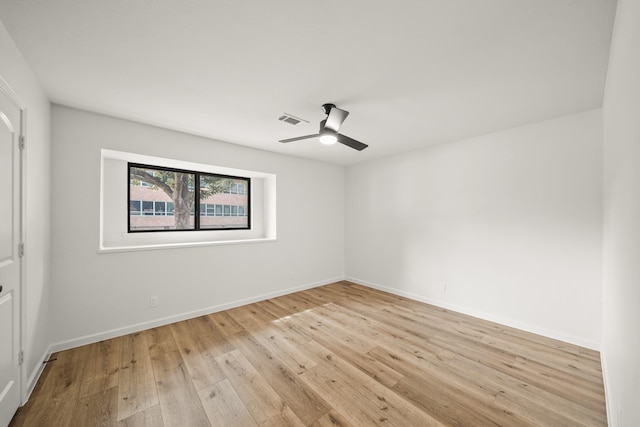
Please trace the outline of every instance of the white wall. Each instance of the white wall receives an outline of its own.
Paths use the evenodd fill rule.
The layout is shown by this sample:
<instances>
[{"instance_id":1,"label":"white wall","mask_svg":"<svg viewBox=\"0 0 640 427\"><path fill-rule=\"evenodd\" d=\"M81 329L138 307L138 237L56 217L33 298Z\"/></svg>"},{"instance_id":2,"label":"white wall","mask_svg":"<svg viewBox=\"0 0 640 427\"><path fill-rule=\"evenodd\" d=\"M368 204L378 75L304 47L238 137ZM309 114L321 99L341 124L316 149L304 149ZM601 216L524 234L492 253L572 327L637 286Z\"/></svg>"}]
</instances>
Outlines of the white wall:
<instances>
[{"instance_id":1,"label":"white wall","mask_svg":"<svg viewBox=\"0 0 640 427\"><path fill-rule=\"evenodd\" d=\"M53 134L52 229L54 291L52 298L54 348L64 348L119 334L238 303L250 301L312 285L331 282L344 277L344 168L220 142L96 114L54 105L52 119ZM102 148L173 159L277 174L277 242L271 242L116 253L98 254L100 162ZM148 309L150 296L159 296L159 309ZM127 177L123 176L121 185L127 186Z\"/></svg>"},{"instance_id":2,"label":"white wall","mask_svg":"<svg viewBox=\"0 0 640 427\"><path fill-rule=\"evenodd\" d=\"M640 426L640 165L640 24L640 1L619 0L611 52L604 106L604 277L603 308L603 338L602 353L611 426Z\"/></svg>"},{"instance_id":3,"label":"white wall","mask_svg":"<svg viewBox=\"0 0 640 427\"><path fill-rule=\"evenodd\" d=\"M346 213L346 276L352 280L523 329L593 348L599 348L601 337L601 255L602 137L601 110L583 113L357 165L347 168Z\"/></svg>"},{"instance_id":4,"label":"white wall","mask_svg":"<svg viewBox=\"0 0 640 427\"><path fill-rule=\"evenodd\" d=\"M38 81L7 32L4 26L0 22L0 75L18 95L26 107L26 125L27 147L25 151L26 161L26 181L27 197L25 206L26 212L26 271L23 291L25 311L23 315L25 361L27 384L29 392L42 365L42 359L46 354L49 342L50 234L50 104Z\"/></svg>"}]
</instances>

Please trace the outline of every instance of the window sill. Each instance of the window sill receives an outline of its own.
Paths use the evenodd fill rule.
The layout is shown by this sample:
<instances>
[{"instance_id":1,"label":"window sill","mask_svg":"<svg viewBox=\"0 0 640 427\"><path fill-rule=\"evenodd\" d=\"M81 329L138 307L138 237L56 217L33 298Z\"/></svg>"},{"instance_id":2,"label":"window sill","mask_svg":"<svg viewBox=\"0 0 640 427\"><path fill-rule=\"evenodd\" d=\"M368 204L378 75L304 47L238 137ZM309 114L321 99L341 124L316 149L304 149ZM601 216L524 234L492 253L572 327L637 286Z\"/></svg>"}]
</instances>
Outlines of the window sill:
<instances>
[{"instance_id":1,"label":"window sill","mask_svg":"<svg viewBox=\"0 0 640 427\"><path fill-rule=\"evenodd\" d=\"M193 242L178 243L156 244L141 245L121 246L114 246L100 247L97 252L98 254L107 253L127 252L138 251L143 251L169 249L201 247L225 245L260 243L276 242L277 238L258 238L254 239L232 240Z\"/></svg>"}]
</instances>

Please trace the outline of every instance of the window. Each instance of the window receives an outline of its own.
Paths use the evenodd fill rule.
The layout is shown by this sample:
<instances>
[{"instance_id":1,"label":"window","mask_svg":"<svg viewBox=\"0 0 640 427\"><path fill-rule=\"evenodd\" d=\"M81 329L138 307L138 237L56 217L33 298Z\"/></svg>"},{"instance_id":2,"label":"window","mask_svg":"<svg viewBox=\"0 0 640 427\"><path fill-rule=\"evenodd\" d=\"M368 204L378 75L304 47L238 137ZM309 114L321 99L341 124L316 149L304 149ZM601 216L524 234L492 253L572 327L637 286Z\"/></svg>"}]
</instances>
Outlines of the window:
<instances>
[{"instance_id":1,"label":"window","mask_svg":"<svg viewBox=\"0 0 640 427\"><path fill-rule=\"evenodd\" d=\"M154 202L152 201L144 201L142 202L143 210L143 215L150 216L152 216L154 213L154 207L153 209Z\"/></svg>"},{"instance_id":2,"label":"window","mask_svg":"<svg viewBox=\"0 0 640 427\"><path fill-rule=\"evenodd\" d=\"M131 201L131 199L129 203L130 207L130 216L141 215L141 201Z\"/></svg>"},{"instance_id":3,"label":"window","mask_svg":"<svg viewBox=\"0 0 640 427\"><path fill-rule=\"evenodd\" d=\"M250 178L214 174L195 171L175 169L132 163L128 163L129 184L128 191L129 212L128 223L128 232L167 231L250 229Z\"/></svg>"},{"instance_id":4,"label":"window","mask_svg":"<svg viewBox=\"0 0 640 427\"><path fill-rule=\"evenodd\" d=\"M155 204L155 210L154 208L155 215L160 216L164 216L166 211L165 210L166 206L166 202L162 202L156 201Z\"/></svg>"},{"instance_id":5,"label":"window","mask_svg":"<svg viewBox=\"0 0 640 427\"><path fill-rule=\"evenodd\" d=\"M233 182L228 187L224 189L224 193L231 194L235 194L242 195L247 194L247 187L245 183L239 182Z\"/></svg>"},{"instance_id":6,"label":"window","mask_svg":"<svg viewBox=\"0 0 640 427\"><path fill-rule=\"evenodd\" d=\"M130 208L130 216L138 216L142 215L151 216L172 216L173 214L174 206L172 202L156 201L151 201L129 200Z\"/></svg>"}]
</instances>

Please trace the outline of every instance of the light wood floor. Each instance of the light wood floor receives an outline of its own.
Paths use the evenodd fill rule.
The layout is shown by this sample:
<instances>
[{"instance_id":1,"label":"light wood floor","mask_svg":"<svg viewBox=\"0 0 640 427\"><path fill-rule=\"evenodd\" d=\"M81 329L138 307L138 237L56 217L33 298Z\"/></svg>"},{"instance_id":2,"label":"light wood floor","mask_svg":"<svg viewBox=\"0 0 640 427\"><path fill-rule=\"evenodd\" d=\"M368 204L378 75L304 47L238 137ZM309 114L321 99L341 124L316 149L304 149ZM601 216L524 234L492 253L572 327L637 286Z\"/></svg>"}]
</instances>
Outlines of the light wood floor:
<instances>
[{"instance_id":1,"label":"light wood floor","mask_svg":"<svg viewBox=\"0 0 640 427\"><path fill-rule=\"evenodd\" d=\"M606 419L602 377L599 353L345 282L333 284L53 354L28 403L15 416L11 426L317 426L571 426L604 426Z\"/></svg>"}]
</instances>

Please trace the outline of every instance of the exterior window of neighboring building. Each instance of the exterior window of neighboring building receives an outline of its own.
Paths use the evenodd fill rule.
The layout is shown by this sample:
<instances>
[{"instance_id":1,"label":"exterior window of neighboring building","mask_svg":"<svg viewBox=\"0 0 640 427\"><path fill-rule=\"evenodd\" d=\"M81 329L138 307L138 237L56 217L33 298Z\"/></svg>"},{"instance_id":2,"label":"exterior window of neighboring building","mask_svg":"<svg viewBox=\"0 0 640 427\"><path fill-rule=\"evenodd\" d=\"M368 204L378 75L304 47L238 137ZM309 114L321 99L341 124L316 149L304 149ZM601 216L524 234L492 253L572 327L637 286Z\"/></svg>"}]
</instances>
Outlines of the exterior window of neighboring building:
<instances>
[{"instance_id":1,"label":"exterior window of neighboring building","mask_svg":"<svg viewBox=\"0 0 640 427\"><path fill-rule=\"evenodd\" d=\"M250 229L250 178L206 173L195 171L174 169L148 165L128 163L129 183L128 191L129 217L128 232L208 230Z\"/></svg>"},{"instance_id":2,"label":"exterior window of neighboring building","mask_svg":"<svg viewBox=\"0 0 640 427\"><path fill-rule=\"evenodd\" d=\"M130 208L130 215L141 215L141 201L134 201L130 200L129 204Z\"/></svg>"},{"instance_id":3,"label":"exterior window of neighboring building","mask_svg":"<svg viewBox=\"0 0 640 427\"><path fill-rule=\"evenodd\" d=\"M230 211L230 216L247 216L243 205L224 205L210 204L206 204L200 203L200 216L223 216L223 212Z\"/></svg>"},{"instance_id":4,"label":"exterior window of neighboring building","mask_svg":"<svg viewBox=\"0 0 640 427\"><path fill-rule=\"evenodd\" d=\"M129 200L130 208L129 216L138 216L142 215L149 216L169 216L173 215L173 202L157 201L151 201Z\"/></svg>"},{"instance_id":5,"label":"exterior window of neighboring building","mask_svg":"<svg viewBox=\"0 0 640 427\"><path fill-rule=\"evenodd\" d=\"M143 209L142 211L144 216L153 216L154 214L154 202L152 201L143 201L142 203Z\"/></svg>"},{"instance_id":6,"label":"exterior window of neighboring building","mask_svg":"<svg viewBox=\"0 0 640 427\"><path fill-rule=\"evenodd\" d=\"M230 194L237 194L241 195L243 194L247 194L247 186L243 183L234 182L233 184L228 187L230 188L225 189L224 192Z\"/></svg>"}]
</instances>

